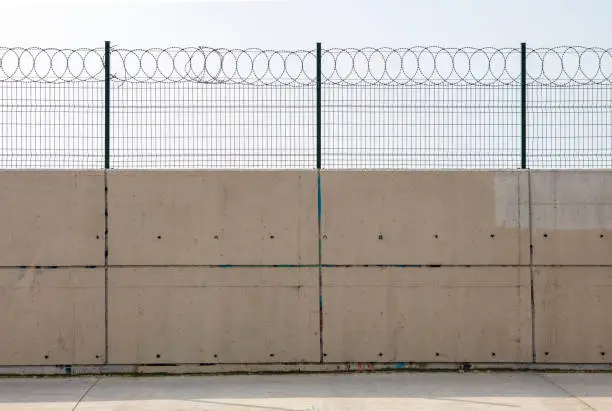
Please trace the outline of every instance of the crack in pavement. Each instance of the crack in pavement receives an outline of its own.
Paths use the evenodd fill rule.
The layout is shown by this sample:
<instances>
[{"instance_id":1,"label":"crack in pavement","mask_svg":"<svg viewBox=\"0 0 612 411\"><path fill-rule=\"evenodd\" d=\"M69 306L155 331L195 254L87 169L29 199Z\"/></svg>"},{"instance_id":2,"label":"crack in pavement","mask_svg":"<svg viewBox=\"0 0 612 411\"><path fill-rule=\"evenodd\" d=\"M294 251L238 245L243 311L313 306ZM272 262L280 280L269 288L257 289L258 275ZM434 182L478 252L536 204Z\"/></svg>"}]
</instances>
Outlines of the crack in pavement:
<instances>
[{"instance_id":1,"label":"crack in pavement","mask_svg":"<svg viewBox=\"0 0 612 411\"><path fill-rule=\"evenodd\" d=\"M84 399L89 393L98 383L101 379L101 377L97 377L97 378L93 383L81 396L75 405L72 409L72 411L75 411Z\"/></svg>"},{"instance_id":2,"label":"crack in pavement","mask_svg":"<svg viewBox=\"0 0 612 411\"><path fill-rule=\"evenodd\" d=\"M596 409L581 398L575 395L571 392L562 386L549 379L544 375L539 373L535 374L553 386L562 391L568 395L572 398L578 401L583 405L589 410L593 411L597 411Z\"/></svg>"}]
</instances>

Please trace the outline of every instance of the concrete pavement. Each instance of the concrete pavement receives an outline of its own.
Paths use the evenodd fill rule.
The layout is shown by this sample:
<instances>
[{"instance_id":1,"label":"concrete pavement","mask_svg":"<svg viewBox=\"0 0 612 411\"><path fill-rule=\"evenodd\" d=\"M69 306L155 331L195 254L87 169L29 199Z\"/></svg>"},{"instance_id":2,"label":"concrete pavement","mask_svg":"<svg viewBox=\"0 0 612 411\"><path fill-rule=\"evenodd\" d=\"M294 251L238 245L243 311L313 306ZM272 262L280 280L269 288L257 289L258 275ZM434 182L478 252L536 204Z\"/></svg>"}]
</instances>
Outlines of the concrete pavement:
<instances>
[{"instance_id":1,"label":"concrete pavement","mask_svg":"<svg viewBox=\"0 0 612 411\"><path fill-rule=\"evenodd\" d=\"M526 410L535 411L612 410L612 373L541 373L529 372L407 373L347 374L253 375L146 377L21 378L0 379L0 411L47 410L112 411L201 410L228 411L254 410L258 411L397 410Z\"/></svg>"}]
</instances>

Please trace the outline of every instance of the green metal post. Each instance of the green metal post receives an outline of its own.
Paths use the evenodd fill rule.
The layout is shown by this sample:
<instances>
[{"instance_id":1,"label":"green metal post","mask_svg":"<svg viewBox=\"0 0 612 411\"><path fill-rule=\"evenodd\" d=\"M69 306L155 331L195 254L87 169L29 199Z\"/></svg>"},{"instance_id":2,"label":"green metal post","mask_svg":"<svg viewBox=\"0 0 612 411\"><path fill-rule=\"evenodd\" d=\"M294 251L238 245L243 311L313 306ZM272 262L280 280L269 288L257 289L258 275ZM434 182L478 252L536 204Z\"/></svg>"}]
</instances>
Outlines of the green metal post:
<instances>
[{"instance_id":1,"label":"green metal post","mask_svg":"<svg viewBox=\"0 0 612 411\"><path fill-rule=\"evenodd\" d=\"M526 68L526 43L521 43L521 168L526 170L527 166L527 112L526 105L527 101L526 96L526 75L527 77Z\"/></svg>"},{"instance_id":2,"label":"green metal post","mask_svg":"<svg viewBox=\"0 0 612 411\"><path fill-rule=\"evenodd\" d=\"M110 169L110 41L105 41L105 56L104 60L105 74L105 139L105 169Z\"/></svg>"},{"instance_id":3,"label":"green metal post","mask_svg":"<svg viewBox=\"0 0 612 411\"><path fill-rule=\"evenodd\" d=\"M321 44L319 41L316 45L316 50L317 54L316 58L317 62L316 75L316 105L316 127L317 145L316 149L317 163L317 169L321 169Z\"/></svg>"}]
</instances>

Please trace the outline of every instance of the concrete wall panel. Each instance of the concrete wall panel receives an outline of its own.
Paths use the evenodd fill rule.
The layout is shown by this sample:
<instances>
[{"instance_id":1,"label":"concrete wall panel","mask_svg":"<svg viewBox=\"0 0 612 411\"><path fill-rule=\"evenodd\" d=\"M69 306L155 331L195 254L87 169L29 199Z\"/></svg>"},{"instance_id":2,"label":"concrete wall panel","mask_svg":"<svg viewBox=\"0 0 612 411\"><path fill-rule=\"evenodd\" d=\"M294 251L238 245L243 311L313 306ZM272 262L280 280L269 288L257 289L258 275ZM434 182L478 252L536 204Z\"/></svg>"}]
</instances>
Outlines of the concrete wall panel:
<instances>
[{"instance_id":1,"label":"concrete wall panel","mask_svg":"<svg viewBox=\"0 0 612 411\"><path fill-rule=\"evenodd\" d=\"M392 362L528 362L532 360L530 278L529 268L487 267L406 268L352 267L352 268L323 268L323 329L324 359L328 362Z\"/></svg>"},{"instance_id":2,"label":"concrete wall panel","mask_svg":"<svg viewBox=\"0 0 612 411\"><path fill-rule=\"evenodd\" d=\"M177 268L111 268L109 274L109 362L116 364L285 362L311 362L319 360L319 321L318 270L314 268L207 268L186 267Z\"/></svg>"},{"instance_id":3,"label":"concrete wall panel","mask_svg":"<svg viewBox=\"0 0 612 411\"><path fill-rule=\"evenodd\" d=\"M105 298L104 291L105 277L103 268L13 269L5 268L0 270L0 365L17 365L100 364L104 363L105 345Z\"/></svg>"},{"instance_id":4,"label":"concrete wall panel","mask_svg":"<svg viewBox=\"0 0 612 411\"><path fill-rule=\"evenodd\" d=\"M74 265L87 266L104 264L104 233L105 229L104 212L104 177L102 171L0 171L0 224L3 234L0 238L0 266L67 266Z\"/></svg>"},{"instance_id":5,"label":"concrete wall panel","mask_svg":"<svg viewBox=\"0 0 612 411\"><path fill-rule=\"evenodd\" d=\"M535 333L537 362L546 363L612 363L612 267L539 267L534 269Z\"/></svg>"},{"instance_id":6,"label":"concrete wall panel","mask_svg":"<svg viewBox=\"0 0 612 411\"><path fill-rule=\"evenodd\" d=\"M116 265L187 265L260 264L265 265L288 264L314 264L318 263L317 200L316 173L308 171L123 171L109 173L109 263Z\"/></svg>"},{"instance_id":7,"label":"concrete wall panel","mask_svg":"<svg viewBox=\"0 0 612 411\"><path fill-rule=\"evenodd\" d=\"M327 171L322 173L322 260L324 264L355 265L380 264L429 264L504 265L529 263L528 198L527 174L521 172L449 171Z\"/></svg>"},{"instance_id":8,"label":"concrete wall panel","mask_svg":"<svg viewBox=\"0 0 612 411\"><path fill-rule=\"evenodd\" d=\"M612 188L612 171L564 170L566 171L536 171L531 174L532 194L532 228L534 265L612 265Z\"/></svg>"}]
</instances>

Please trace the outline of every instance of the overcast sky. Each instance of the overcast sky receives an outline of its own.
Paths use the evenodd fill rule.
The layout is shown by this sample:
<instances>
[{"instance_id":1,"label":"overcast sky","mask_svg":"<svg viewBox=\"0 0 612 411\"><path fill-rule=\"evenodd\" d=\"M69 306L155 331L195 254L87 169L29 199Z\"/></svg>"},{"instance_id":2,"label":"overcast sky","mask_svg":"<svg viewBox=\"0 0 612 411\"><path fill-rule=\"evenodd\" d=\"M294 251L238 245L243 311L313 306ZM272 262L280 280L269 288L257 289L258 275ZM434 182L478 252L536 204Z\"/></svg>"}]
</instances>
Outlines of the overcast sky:
<instances>
[{"instance_id":1,"label":"overcast sky","mask_svg":"<svg viewBox=\"0 0 612 411\"><path fill-rule=\"evenodd\" d=\"M116 48L155 48L201 46L214 48L313 49L319 40L324 48L403 47L421 46L518 48L523 40L531 48L571 45L612 48L612 0L348 0L198 1L184 2L132 0L90 1L0 0L0 47L99 48L109 39ZM112 167L314 167L314 89L242 88L200 84L141 86L112 83ZM323 92L323 141L324 167L516 167L520 166L519 88L494 88L396 87L388 90L356 88L334 89L325 85ZM103 150L102 88L84 85L48 86L0 83L0 167L101 167ZM528 143L531 167L610 167L612 148L612 89L606 84L581 88L528 90ZM598 70L599 61L588 54L582 63L587 70ZM545 65L551 75L561 63L550 54ZM605 74L609 75L612 58L610 53L604 53ZM576 56L566 55L564 62L576 71ZM471 61L471 70L487 69L489 60L479 65ZM520 66L514 53L514 74ZM21 65L29 66L27 54Z\"/></svg>"},{"instance_id":2,"label":"overcast sky","mask_svg":"<svg viewBox=\"0 0 612 411\"><path fill-rule=\"evenodd\" d=\"M526 41L530 47L562 45L583 45L609 47L612 43L612 3L608 0L389 0L340 0L210 1L170 2L128 0L108 2L83 0L79 1L4 0L0 8L0 45L8 46L77 47L96 47L108 40L121 47L134 48L199 45L215 47L250 47L296 49L312 48L315 41L322 41L326 47L349 47L378 46L404 47L418 45L462 46L466 45L508 47Z\"/></svg>"}]
</instances>

